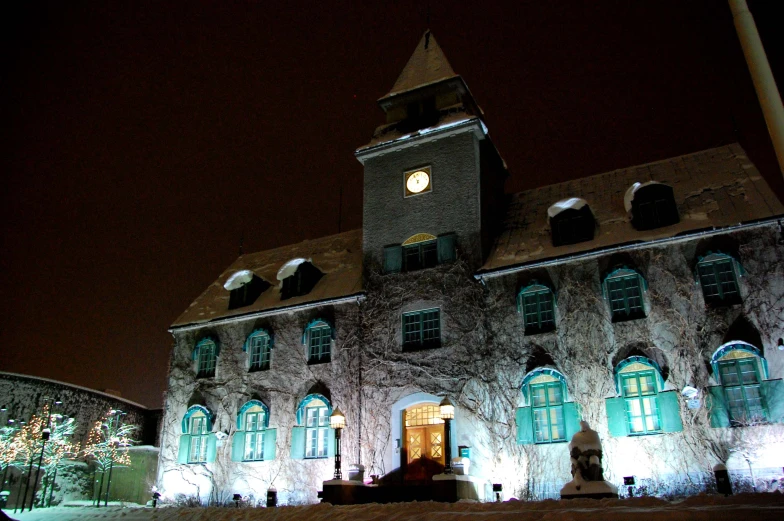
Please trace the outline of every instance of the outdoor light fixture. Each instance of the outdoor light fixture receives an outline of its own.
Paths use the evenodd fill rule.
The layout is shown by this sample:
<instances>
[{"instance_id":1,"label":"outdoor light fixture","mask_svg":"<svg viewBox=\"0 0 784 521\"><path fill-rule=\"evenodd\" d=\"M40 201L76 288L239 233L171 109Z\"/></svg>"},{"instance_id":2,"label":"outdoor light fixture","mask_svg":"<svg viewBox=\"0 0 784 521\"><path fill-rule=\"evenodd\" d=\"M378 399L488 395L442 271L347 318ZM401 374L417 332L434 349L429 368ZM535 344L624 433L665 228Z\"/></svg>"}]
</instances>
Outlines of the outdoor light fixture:
<instances>
[{"instance_id":1,"label":"outdoor light fixture","mask_svg":"<svg viewBox=\"0 0 784 521\"><path fill-rule=\"evenodd\" d=\"M455 408L447 396L439 403L440 412L440 416L445 425L444 432L445 461L444 470L444 474L452 474L451 459L451 422L454 418Z\"/></svg>"},{"instance_id":2,"label":"outdoor light fixture","mask_svg":"<svg viewBox=\"0 0 784 521\"><path fill-rule=\"evenodd\" d=\"M777 346L778 350L783 351L784 351L784 339L780 338L778 340L778 344Z\"/></svg>"},{"instance_id":3,"label":"outdoor light fixture","mask_svg":"<svg viewBox=\"0 0 784 521\"><path fill-rule=\"evenodd\" d=\"M342 480L341 463L341 432L344 427L345 429L345 415L336 407L330 417L330 427L335 430L335 465L334 480Z\"/></svg>"}]
</instances>

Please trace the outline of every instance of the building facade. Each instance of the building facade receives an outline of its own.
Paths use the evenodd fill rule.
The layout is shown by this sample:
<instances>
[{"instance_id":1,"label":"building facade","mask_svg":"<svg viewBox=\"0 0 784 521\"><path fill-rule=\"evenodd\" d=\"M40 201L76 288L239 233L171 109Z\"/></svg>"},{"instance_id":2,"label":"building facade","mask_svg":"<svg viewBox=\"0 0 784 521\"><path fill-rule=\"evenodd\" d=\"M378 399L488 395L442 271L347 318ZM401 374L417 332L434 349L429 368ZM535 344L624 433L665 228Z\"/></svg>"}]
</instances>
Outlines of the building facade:
<instances>
[{"instance_id":1,"label":"building facade","mask_svg":"<svg viewBox=\"0 0 784 521\"><path fill-rule=\"evenodd\" d=\"M198 496L203 501L227 501L235 492L260 499L273 487L284 504L315 502L323 481L332 478L335 443L328 417L338 406L347 419L342 438L342 463L361 463L381 483L423 485L443 469L446 458L469 453L469 474L482 495L492 482L502 484L507 496L530 498L553 497L570 478L567 443L584 419L603 437L606 477L619 484L630 475L656 493L699 492L713 465L720 463L753 468L782 466L780 422L784 416L784 294L782 206L737 144L508 195L502 190L508 172L464 80L454 73L435 39L427 31L391 91L378 101L387 119L355 153L365 171L363 229L239 257L170 327L175 339L161 437L158 484L165 497ZM437 405L445 396L456 405L449 445Z\"/></svg>"}]
</instances>

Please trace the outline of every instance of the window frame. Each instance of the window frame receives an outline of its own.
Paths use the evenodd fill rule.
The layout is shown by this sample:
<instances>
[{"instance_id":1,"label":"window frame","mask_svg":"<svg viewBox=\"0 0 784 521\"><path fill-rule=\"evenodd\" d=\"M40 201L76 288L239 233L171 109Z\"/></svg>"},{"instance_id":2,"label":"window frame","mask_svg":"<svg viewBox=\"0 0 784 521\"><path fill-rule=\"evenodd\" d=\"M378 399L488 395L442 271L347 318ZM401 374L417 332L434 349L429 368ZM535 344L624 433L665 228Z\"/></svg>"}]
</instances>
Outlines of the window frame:
<instances>
[{"instance_id":1,"label":"window frame","mask_svg":"<svg viewBox=\"0 0 784 521\"><path fill-rule=\"evenodd\" d=\"M331 362L331 356L333 336L334 329L330 323L322 319L315 319L309 323L305 330L303 337L303 342L306 346L307 350L307 363L311 365Z\"/></svg>"},{"instance_id":2,"label":"window frame","mask_svg":"<svg viewBox=\"0 0 784 521\"><path fill-rule=\"evenodd\" d=\"M266 409L262 407L262 411L243 412L244 433L243 450L243 461L264 461L264 436L267 429L268 415ZM251 419L255 420L253 423L254 429L250 428ZM252 446L249 457L249 439Z\"/></svg>"},{"instance_id":3,"label":"window frame","mask_svg":"<svg viewBox=\"0 0 784 521\"><path fill-rule=\"evenodd\" d=\"M680 223L680 218L672 187L662 183L650 182L642 185L636 183L637 188L631 187L632 193L631 206L632 224L636 230L641 231L652 230Z\"/></svg>"},{"instance_id":4,"label":"window frame","mask_svg":"<svg viewBox=\"0 0 784 521\"><path fill-rule=\"evenodd\" d=\"M330 425L329 421L330 413L330 407L321 400L323 405L305 405L304 410L305 444L305 452L304 459L324 459L329 457L329 435Z\"/></svg>"},{"instance_id":5,"label":"window frame","mask_svg":"<svg viewBox=\"0 0 784 521\"><path fill-rule=\"evenodd\" d=\"M251 333L246 340L243 350L248 353L248 372L253 372L269 370L271 367L271 353L273 345L273 339L271 334L265 329L258 329ZM263 345L256 345L258 339L266 339ZM254 361L254 357L259 360ZM258 347L258 353L255 352Z\"/></svg>"},{"instance_id":6,"label":"window frame","mask_svg":"<svg viewBox=\"0 0 784 521\"><path fill-rule=\"evenodd\" d=\"M555 318L555 308L557 306L554 293L551 288L535 282L519 290L517 300L518 310L523 317L524 335L530 335L548 332L552 331L556 329ZM537 310L533 313L528 312L528 303L525 299L535 297L533 304ZM529 322L528 317L535 314L536 322ZM543 319L542 315L547 313L551 314L549 319ZM543 305L549 305L549 310L542 310ZM546 301L541 298L545 295L550 295Z\"/></svg>"},{"instance_id":7,"label":"window frame","mask_svg":"<svg viewBox=\"0 0 784 521\"><path fill-rule=\"evenodd\" d=\"M402 267L404 272L408 272L431 268L438 266L438 249L437 238L422 241L402 246ZM416 262L413 264L409 263L409 257L416 258Z\"/></svg>"},{"instance_id":8,"label":"window frame","mask_svg":"<svg viewBox=\"0 0 784 521\"><path fill-rule=\"evenodd\" d=\"M196 363L195 371L197 379L202 378L211 378L215 376L219 349L217 341L209 337L199 341L194 348L193 359ZM204 348L209 346L209 352Z\"/></svg>"},{"instance_id":9,"label":"window frame","mask_svg":"<svg viewBox=\"0 0 784 521\"><path fill-rule=\"evenodd\" d=\"M709 252L706 256L699 258L695 269L697 280L702 289L702 295L707 306L718 306L739 304L742 300L738 278L740 274L739 266L734 257L726 254ZM728 294L724 286L730 282L734 287L732 294ZM716 287L716 293L706 294L706 288ZM721 280L722 275L731 274L731 280ZM729 271L719 271L720 266L729 266ZM706 280L711 276L713 280Z\"/></svg>"},{"instance_id":10,"label":"window frame","mask_svg":"<svg viewBox=\"0 0 784 521\"><path fill-rule=\"evenodd\" d=\"M746 357L723 360L718 360L716 364L719 371L718 376L726 403L726 407L729 418L730 424L734 426L760 423L768 420L768 412L761 390L763 380L758 361L754 355ZM739 407L733 407L731 403L737 403L738 399L732 400L730 391L740 390L744 412L743 417L739 418L732 412ZM755 382L745 382L741 365L747 365L752 368ZM737 378L737 383L731 384L727 382L723 369L734 366L734 374ZM755 398L749 396L751 389L756 389L756 398L758 405L753 408L758 411L755 416L749 402Z\"/></svg>"},{"instance_id":11,"label":"window frame","mask_svg":"<svg viewBox=\"0 0 784 521\"><path fill-rule=\"evenodd\" d=\"M558 443L567 441L566 433L564 406L566 395L563 382L557 379L554 381L528 384L529 389L533 426L534 444L545 444ZM539 434L541 431L537 417L539 411L544 411L544 417L546 420L547 439L540 439ZM536 405L535 392L540 389L543 389L545 402L543 405ZM550 389L558 389L560 398L558 403L550 404ZM554 427L561 435L557 439L553 434ZM554 425L553 418L553 412L555 413L557 425Z\"/></svg>"},{"instance_id":12,"label":"window frame","mask_svg":"<svg viewBox=\"0 0 784 521\"><path fill-rule=\"evenodd\" d=\"M659 389L656 369L652 367L648 369L623 373L619 372L618 377L620 382L621 394L624 400L626 415L626 428L629 436L639 436L655 434L662 434L663 426L658 399ZM650 378L649 388L653 391L643 393L642 389L641 378ZM627 380L636 382L636 394L630 395L629 388L626 384ZM636 418L640 418L642 430L634 430L634 422ZM636 403L641 414L634 414L632 404ZM650 429L648 426L649 417L653 425ZM646 402L650 410L646 412Z\"/></svg>"},{"instance_id":13,"label":"window frame","mask_svg":"<svg viewBox=\"0 0 784 521\"><path fill-rule=\"evenodd\" d=\"M430 308L427 309L405 312L401 314L401 332L402 346L404 351L412 351L416 350L441 347L441 312L440 308ZM435 327L425 327L426 322L435 323ZM415 335L417 339L407 340L408 335ZM407 331L407 327L412 325L417 328ZM431 332L430 338L425 338L427 332ZM433 331L436 335L431 335ZM428 317L428 315L436 315Z\"/></svg>"},{"instance_id":14,"label":"window frame","mask_svg":"<svg viewBox=\"0 0 784 521\"><path fill-rule=\"evenodd\" d=\"M623 267L613 271L604 278L603 286L605 297L608 302L612 322L619 322L644 318L648 315L645 304L645 293L647 289L647 283L640 273L629 268ZM632 299L639 299L639 305L629 304ZM637 296L629 292L634 290L638 292ZM621 293L620 297L616 296L617 291ZM622 284L617 288L615 284ZM622 306L615 306L620 302Z\"/></svg>"}]
</instances>

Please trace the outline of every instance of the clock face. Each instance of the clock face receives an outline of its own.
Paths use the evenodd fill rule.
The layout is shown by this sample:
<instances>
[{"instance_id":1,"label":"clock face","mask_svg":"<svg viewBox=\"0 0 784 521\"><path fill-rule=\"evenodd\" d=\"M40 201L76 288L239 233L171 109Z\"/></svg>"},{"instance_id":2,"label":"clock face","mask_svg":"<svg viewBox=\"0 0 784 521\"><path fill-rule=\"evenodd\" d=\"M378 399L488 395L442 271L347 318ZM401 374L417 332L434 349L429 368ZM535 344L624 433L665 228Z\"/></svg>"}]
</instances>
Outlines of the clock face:
<instances>
[{"instance_id":1,"label":"clock face","mask_svg":"<svg viewBox=\"0 0 784 521\"><path fill-rule=\"evenodd\" d=\"M429 169L422 169L407 173L405 184L407 195L412 195L419 194L430 189L430 178Z\"/></svg>"}]
</instances>

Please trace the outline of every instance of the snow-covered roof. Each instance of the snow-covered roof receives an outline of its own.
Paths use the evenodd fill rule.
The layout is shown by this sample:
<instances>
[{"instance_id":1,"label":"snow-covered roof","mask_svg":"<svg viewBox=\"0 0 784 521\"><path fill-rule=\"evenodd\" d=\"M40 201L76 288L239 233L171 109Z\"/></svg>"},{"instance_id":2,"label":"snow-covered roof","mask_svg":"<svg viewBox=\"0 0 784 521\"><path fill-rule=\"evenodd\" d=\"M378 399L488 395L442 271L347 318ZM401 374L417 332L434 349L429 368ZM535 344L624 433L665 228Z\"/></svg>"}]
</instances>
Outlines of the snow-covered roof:
<instances>
[{"instance_id":1,"label":"snow-covered roof","mask_svg":"<svg viewBox=\"0 0 784 521\"><path fill-rule=\"evenodd\" d=\"M441 114L438 121L431 126L413 131L401 131L399 122L389 124L385 124L377 127L369 143L357 149L357 154L366 150L382 144L397 142L416 137L423 136L435 132L444 131L462 124L474 121L481 126L483 131L487 133L486 128L478 117L470 114L466 111L465 106L460 105L450 109L445 109Z\"/></svg>"},{"instance_id":2,"label":"snow-covered roof","mask_svg":"<svg viewBox=\"0 0 784 521\"><path fill-rule=\"evenodd\" d=\"M572 198L563 199L550 206L547 211L549 217L553 218L565 210L570 209L579 210L588 204L584 199L576 197L570 197Z\"/></svg>"},{"instance_id":3,"label":"snow-covered roof","mask_svg":"<svg viewBox=\"0 0 784 521\"><path fill-rule=\"evenodd\" d=\"M256 312L287 308L314 302L326 301L356 294L362 291L362 232L358 229L342 233L261 252L242 255L217 278L172 324L173 328ZM225 286L231 278L244 271L250 272L267 281L276 281L284 267L295 269L304 260L311 260L324 274L310 293L305 295L292 297L284 301L280 299L280 285L269 287L251 305L230 310L228 308L230 294L225 290Z\"/></svg>"},{"instance_id":4,"label":"snow-covered roof","mask_svg":"<svg viewBox=\"0 0 784 521\"><path fill-rule=\"evenodd\" d=\"M382 99L396 95L457 76L431 32L427 29L392 88Z\"/></svg>"},{"instance_id":5,"label":"snow-covered roof","mask_svg":"<svg viewBox=\"0 0 784 521\"><path fill-rule=\"evenodd\" d=\"M240 270L235 273L228 279L224 285L224 288L228 291L238 289L243 286L249 282L253 279L253 272L249 270Z\"/></svg>"},{"instance_id":6,"label":"snow-covered roof","mask_svg":"<svg viewBox=\"0 0 784 521\"><path fill-rule=\"evenodd\" d=\"M636 241L647 241L672 237L685 232L714 227L722 227L783 215L784 207L766 183L739 144L732 144L699 152L524 191L513 195L502 229L482 270L492 270L520 264L537 262ZM680 223L647 231L638 231L631 224L624 200L627 188L637 182L643 185L654 181L673 187L673 193L680 217ZM556 247L552 245L548 210L553 202L575 197L587 200L598 225L594 240Z\"/></svg>"},{"instance_id":7,"label":"snow-covered roof","mask_svg":"<svg viewBox=\"0 0 784 521\"><path fill-rule=\"evenodd\" d=\"M632 208L632 202L637 191L649 185L662 184L655 181L647 181L643 183L636 182L629 187L626 192L624 196L624 206L627 212L631 212Z\"/></svg>"},{"instance_id":8,"label":"snow-covered roof","mask_svg":"<svg viewBox=\"0 0 784 521\"><path fill-rule=\"evenodd\" d=\"M295 258L290 260L283 265L278 272L276 276L277 280L281 281L293 275L297 270L300 265L308 261L307 259L301 258Z\"/></svg>"}]
</instances>

